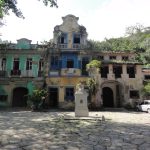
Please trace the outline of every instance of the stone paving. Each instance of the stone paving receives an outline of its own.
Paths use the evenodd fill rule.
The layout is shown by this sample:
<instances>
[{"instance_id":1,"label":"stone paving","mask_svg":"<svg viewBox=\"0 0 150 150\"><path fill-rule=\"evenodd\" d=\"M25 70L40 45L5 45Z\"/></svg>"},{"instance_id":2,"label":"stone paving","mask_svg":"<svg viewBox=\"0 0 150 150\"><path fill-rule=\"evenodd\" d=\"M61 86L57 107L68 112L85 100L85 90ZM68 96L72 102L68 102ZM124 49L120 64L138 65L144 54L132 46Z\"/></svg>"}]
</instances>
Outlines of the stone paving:
<instances>
[{"instance_id":1,"label":"stone paving","mask_svg":"<svg viewBox=\"0 0 150 150\"><path fill-rule=\"evenodd\" d=\"M137 112L129 112L127 111L115 112L112 111L90 112L90 118L74 118L74 112L41 112L19 111L0 111L0 150L150 150L150 114ZM104 115L103 120L101 119Z\"/></svg>"}]
</instances>

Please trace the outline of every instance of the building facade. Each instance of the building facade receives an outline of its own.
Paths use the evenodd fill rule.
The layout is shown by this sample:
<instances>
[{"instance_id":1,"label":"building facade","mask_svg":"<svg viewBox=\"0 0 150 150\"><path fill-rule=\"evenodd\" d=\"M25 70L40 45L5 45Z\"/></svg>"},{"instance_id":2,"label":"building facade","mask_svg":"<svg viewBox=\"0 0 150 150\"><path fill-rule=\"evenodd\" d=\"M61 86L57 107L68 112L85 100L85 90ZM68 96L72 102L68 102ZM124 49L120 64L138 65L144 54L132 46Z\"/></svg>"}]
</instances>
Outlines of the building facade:
<instances>
[{"instance_id":1,"label":"building facade","mask_svg":"<svg viewBox=\"0 0 150 150\"><path fill-rule=\"evenodd\" d=\"M74 96L76 84L80 82L86 82L86 80L90 78L89 74L86 70L86 66L91 60L96 59L101 61L102 65L100 71L97 75L97 78L99 82L98 95L96 101L92 102L99 107L122 107L126 105L130 104L134 106L136 102L141 100L140 91L143 86L143 80L144 76L142 70L142 64L135 61L135 53L129 52L121 52L101 51L89 50L87 47L87 37L88 35L85 27L77 23L79 18L72 15L66 15L68 16L62 17L63 23L54 27L53 36L53 41L55 45L54 48L46 49L47 53L46 59L43 55L44 50L40 48L36 45L32 45L30 40L25 39L21 39L12 47L5 52L3 48L1 51L0 64L0 93L3 100L0 101L5 101L11 106L25 106L26 100L23 96L27 93L30 93L36 87L42 87L45 82L49 95L47 99L47 103L49 107L67 107L67 105L74 102ZM89 103L91 103L90 95L89 97ZM45 67L43 67L43 63L45 63ZM45 76L43 78L43 71Z\"/></svg>"},{"instance_id":2,"label":"building facade","mask_svg":"<svg viewBox=\"0 0 150 150\"><path fill-rule=\"evenodd\" d=\"M38 49L36 44L31 44L31 41L27 39L19 39L16 44L10 44L6 46L4 43L2 47L1 45L0 54L0 99L1 105L5 105L15 107L23 107L27 106L27 99L26 95L32 93L33 89L37 86L38 87L42 86L43 82L43 66L42 51Z\"/></svg>"}]
</instances>

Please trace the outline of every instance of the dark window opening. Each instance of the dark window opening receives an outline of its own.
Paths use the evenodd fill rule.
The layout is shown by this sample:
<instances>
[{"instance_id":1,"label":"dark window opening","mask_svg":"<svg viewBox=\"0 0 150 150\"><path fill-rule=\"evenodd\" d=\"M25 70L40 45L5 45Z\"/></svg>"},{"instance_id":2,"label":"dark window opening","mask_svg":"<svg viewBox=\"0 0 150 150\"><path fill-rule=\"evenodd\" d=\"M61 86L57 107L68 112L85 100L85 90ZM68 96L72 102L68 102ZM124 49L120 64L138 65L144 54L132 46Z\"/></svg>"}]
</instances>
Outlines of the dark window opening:
<instances>
[{"instance_id":1,"label":"dark window opening","mask_svg":"<svg viewBox=\"0 0 150 150\"><path fill-rule=\"evenodd\" d=\"M110 56L110 58L109 56L110 60L115 60L116 58L116 56Z\"/></svg>"},{"instance_id":2,"label":"dark window opening","mask_svg":"<svg viewBox=\"0 0 150 150\"><path fill-rule=\"evenodd\" d=\"M39 64L39 71L43 71L44 63L43 59L40 59Z\"/></svg>"},{"instance_id":3,"label":"dark window opening","mask_svg":"<svg viewBox=\"0 0 150 150\"><path fill-rule=\"evenodd\" d=\"M74 68L74 61L70 59L68 59L67 62L67 68Z\"/></svg>"},{"instance_id":4,"label":"dark window opening","mask_svg":"<svg viewBox=\"0 0 150 150\"><path fill-rule=\"evenodd\" d=\"M60 43L63 44L67 44L67 34L62 34L60 38Z\"/></svg>"},{"instance_id":5,"label":"dark window opening","mask_svg":"<svg viewBox=\"0 0 150 150\"><path fill-rule=\"evenodd\" d=\"M139 91L135 90L131 90L130 93L130 98L135 98L135 99L139 98Z\"/></svg>"},{"instance_id":6,"label":"dark window opening","mask_svg":"<svg viewBox=\"0 0 150 150\"><path fill-rule=\"evenodd\" d=\"M74 37L74 42L73 40L74 44L80 44L80 35L79 34L75 34Z\"/></svg>"},{"instance_id":7,"label":"dark window opening","mask_svg":"<svg viewBox=\"0 0 150 150\"><path fill-rule=\"evenodd\" d=\"M87 58L83 58L82 61L82 69L81 67L82 71L82 75L83 75L87 76L88 74L88 72L86 70L86 66L89 62L89 59Z\"/></svg>"},{"instance_id":8,"label":"dark window opening","mask_svg":"<svg viewBox=\"0 0 150 150\"><path fill-rule=\"evenodd\" d=\"M19 58L14 58L13 66L13 70L19 70Z\"/></svg>"},{"instance_id":9,"label":"dark window opening","mask_svg":"<svg viewBox=\"0 0 150 150\"><path fill-rule=\"evenodd\" d=\"M97 59L100 60L104 60L104 56L98 56Z\"/></svg>"},{"instance_id":10,"label":"dark window opening","mask_svg":"<svg viewBox=\"0 0 150 150\"><path fill-rule=\"evenodd\" d=\"M129 59L128 56L122 56L122 60L127 61Z\"/></svg>"},{"instance_id":11,"label":"dark window opening","mask_svg":"<svg viewBox=\"0 0 150 150\"><path fill-rule=\"evenodd\" d=\"M108 66L102 66L100 69L101 78L107 78L107 74L109 73L109 69Z\"/></svg>"},{"instance_id":12,"label":"dark window opening","mask_svg":"<svg viewBox=\"0 0 150 150\"><path fill-rule=\"evenodd\" d=\"M115 78L121 78L122 70L122 66L113 66L113 73L115 74Z\"/></svg>"},{"instance_id":13,"label":"dark window opening","mask_svg":"<svg viewBox=\"0 0 150 150\"><path fill-rule=\"evenodd\" d=\"M61 44L65 43L65 41L64 37L61 37Z\"/></svg>"},{"instance_id":14,"label":"dark window opening","mask_svg":"<svg viewBox=\"0 0 150 150\"><path fill-rule=\"evenodd\" d=\"M74 88L66 88L65 95L65 100L70 101L74 101Z\"/></svg>"},{"instance_id":15,"label":"dark window opening","mask_svg":"<svg viewBox=\"0 0 150 150\"><path fill-rule=\"evenodd\" d=\"M146 75L143 77L147 80L150 80L150 75Z\"/></svg>"},{"instance_id":16,"label":"dark window opening","mask_svg":"<svg viewBox=\"0 0 150 150\"><path fill-rule=\"evenodd\" d=\"M32 58L27 58L26 65L26 70L32 70Z\"/></svg>"},{"instance_id":17,"label":"dark window opening","mask_svg":"<svg viewBox=\"0 0 150 150\"><path fill-rule=\"evenodd\" d=\"M135 74L136 70L135 72L135 66L127 66L127 73L129 74L129 78L135 78Z\"/></svg>"},{"instance_id":18,"label":"dark window opening","mask_svg":"<svg viewBox=\"0 0 150 150\"><path fill-rule=\"evenodd\" d=\"M0 102L6 102L7 100L7 95L0 95Z\"/></svg>"},{"instance_id":19,"label":"dark window opening","mask_svg":"<svg viewBox=\"0 0 150 150\"><path fill-rule=\"evenodd\" d=\"M38 77L42 77L43 75L43 71L44 63L43 59L40 59L39 64Z\"/></svg>"},{"instance_id":20,"label":"dark window opening","mask_svg":"<svg viewBox=\"0 0 150 150\"><path fill-rule=\"evenodd\" d=\"M2 61L1 65L2 71L5 71L6 69L6 58L3 58Z\"/></svg>"},{"instance_id":21,"label":"dark window opening","mask_svg":"<svg viewBox=\"0 0 150 150\"><path fill-rule=\"evenodd\" d=\"M11 70L11 75L17 75L17 76L21 74L21 71L19 69L19 58L14 58L13 66L13 70Z\"/></svg>"},{"instance_id":22,"label":"dark window opening","mask_svg":"<svg viewBox=\"0 0 150 150\"><path fill-rule=\"evenodd\" d=\"M59 57L57 56L51 56L51 69L59 69Z\"/></svg>"}]
</instances>

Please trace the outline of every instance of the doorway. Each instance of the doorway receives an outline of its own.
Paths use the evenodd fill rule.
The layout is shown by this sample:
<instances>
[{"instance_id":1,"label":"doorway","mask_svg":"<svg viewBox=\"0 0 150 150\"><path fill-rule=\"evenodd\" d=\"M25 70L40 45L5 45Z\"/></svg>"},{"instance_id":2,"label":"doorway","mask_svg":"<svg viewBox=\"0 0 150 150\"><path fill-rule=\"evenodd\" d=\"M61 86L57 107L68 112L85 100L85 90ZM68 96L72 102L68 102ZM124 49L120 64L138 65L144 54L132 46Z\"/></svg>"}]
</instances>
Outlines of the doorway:
<instances>
[{"instance_id":1,"label":"doorway","mask_svg":"<svg viewBox=\"0 0 150 150\"><path fill-rule=\"evenodd\" d=\"M49 88L49 106L55 108L59 107L58 106L58 88Z\"/></svg>"},{"instance_id":2,"label":"doorway","mask_svg":"<svg viewBox=\"0 0 150 150\"><path fill-rule=\"evenodd\" d=\"M13 91L13 94L12 107L26 107L27 105L27 96L28 92L27 88L21 87L17 87L19 88L15 88Z\"/></svg>"},{"instance_id":3,"label":"doorway","mask_svg":"<svg viewBox=\"0 0 150 150\"><path fill-rule=\"evenodd\" d=\"M113 93L112 89L108 87L104 87L102 90L103 96L103 106L106 107L114 107L114 102Z\"/></svg>"}]
</instances>

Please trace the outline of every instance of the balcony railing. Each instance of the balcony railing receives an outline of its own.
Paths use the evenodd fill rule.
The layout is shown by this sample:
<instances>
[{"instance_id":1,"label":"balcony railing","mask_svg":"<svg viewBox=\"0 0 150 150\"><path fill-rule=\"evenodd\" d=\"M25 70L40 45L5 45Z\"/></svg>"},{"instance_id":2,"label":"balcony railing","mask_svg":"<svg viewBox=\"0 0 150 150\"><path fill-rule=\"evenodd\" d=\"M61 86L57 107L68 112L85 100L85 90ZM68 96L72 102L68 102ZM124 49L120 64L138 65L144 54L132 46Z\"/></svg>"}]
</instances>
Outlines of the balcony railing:
<instances>
[{"instance_id":1,"label":"balcony railing","mask_svg":"<svg viewBox=\"0 0 150 150\"><path fill-rule=\"evenodd\" d=\"M33 71L31 70L24 70L22 71L21 72L21 76L24 77L33 77L34 75L33 76Z\"/></svg>"},{"instance_id":2,"label":"balcony railing","mask_svg":"<svg viewBox=\"0 0 150 150\"><path fill-rule=\"evenodd\" d=\"M73 49L79 49L81 47L80 44L73 44Z\"/></svg>"},{"instance_id":3,"label":"balcony railing","mask_svg":"<svg viewBox=\"0 0 150 150\"><path fill-rule=\"evenodd\" d=\"M21 75L21 71L19 70L11 70L11 76L20 76Z\"/></svg>"},{"instance_id":4,"label":"balcony railing","mask_svg":"<svg viewBox=\"0 0 150 150\"><path fill-rule=\"evenodd\" d=\"M0 70L0 77L6 77L6 71Z\"/></svg>"},{"instance_id":5,"label":"balcony railing","mask_svg":"<svg viewBox=\"0 0 150 150\"><path fill-rule=\"evenodd\" d=\"M59 44L59 48L64 49L68 48L67 47L67 44Z\"/></svg>"}]
</instances>

